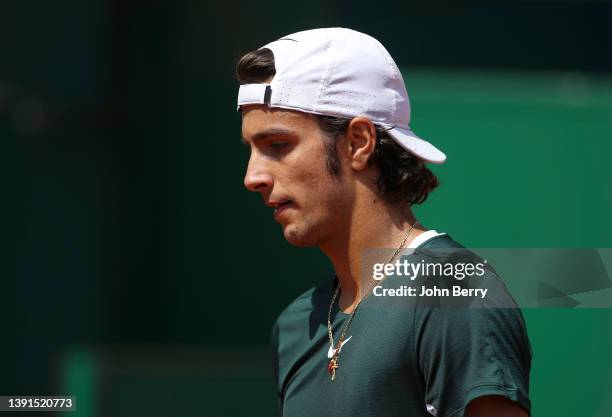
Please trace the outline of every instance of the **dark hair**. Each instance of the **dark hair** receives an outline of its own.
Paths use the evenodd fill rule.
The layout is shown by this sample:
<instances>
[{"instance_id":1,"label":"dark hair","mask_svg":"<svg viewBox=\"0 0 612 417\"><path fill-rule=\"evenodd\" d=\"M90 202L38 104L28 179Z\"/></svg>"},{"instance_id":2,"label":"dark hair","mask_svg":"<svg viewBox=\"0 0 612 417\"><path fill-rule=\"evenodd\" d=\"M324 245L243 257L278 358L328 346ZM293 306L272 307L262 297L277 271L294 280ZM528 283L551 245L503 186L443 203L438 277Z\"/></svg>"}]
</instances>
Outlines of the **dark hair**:
<instances>
[{"instance_id":1,"label":"dark hair","mask_svg":"<svg viewBox=\"0 0 612 417\"><path fill-rule=\"evenodd\" d=\"M439 185L438 179L425 165L423 161L403 148L389 136L384 127L375 125L377 137L375 149L368 163L377 167L380 174L377 183L380 196L387 201L393 203L407 202L410 206L424 202L431 191ZM273 78L276 72L273 53L270 49L265 48L244 54L236 64L235 74L240 84L258 83L265 82ZM331 174L336 176L340 175L340 165L335 144L335 139L345 133L351 119L322 115L316 115L319 126L330 140L325 142L327 157L327 167Z\"/></svg>"}]
</instances>

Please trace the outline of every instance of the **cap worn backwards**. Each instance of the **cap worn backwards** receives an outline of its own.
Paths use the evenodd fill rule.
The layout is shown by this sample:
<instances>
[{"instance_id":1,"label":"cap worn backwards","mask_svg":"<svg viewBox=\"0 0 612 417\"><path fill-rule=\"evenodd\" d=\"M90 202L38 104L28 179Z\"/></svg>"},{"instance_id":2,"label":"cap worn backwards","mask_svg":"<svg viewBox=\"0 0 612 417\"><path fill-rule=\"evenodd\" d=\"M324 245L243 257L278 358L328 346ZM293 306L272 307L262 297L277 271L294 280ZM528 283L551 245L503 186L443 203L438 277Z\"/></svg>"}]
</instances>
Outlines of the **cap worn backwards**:
<instances>
[{"instance_id":1,"label":"cap worn backwards","mask_svg":"<svg viewBox=\"0 0 612 417\"><path fill-rule=\"evenodd\" d=\"M238 109L245 105L256 104L266 104L271 107L290 109L309 113L347 118L359 116L367 117L375 124L387 128L387 133L404 148L426 162L441 163L446 160L446 155L428 142L416 136L410 128L410 104L403 78L396 64L383 45L371 36L350 29L340 28L324 28L304 31L285 36L262 47L270 49L274 56L276 74L269 84L246 84L240 86L238 97Z\"/></svg>"}]
</instances>

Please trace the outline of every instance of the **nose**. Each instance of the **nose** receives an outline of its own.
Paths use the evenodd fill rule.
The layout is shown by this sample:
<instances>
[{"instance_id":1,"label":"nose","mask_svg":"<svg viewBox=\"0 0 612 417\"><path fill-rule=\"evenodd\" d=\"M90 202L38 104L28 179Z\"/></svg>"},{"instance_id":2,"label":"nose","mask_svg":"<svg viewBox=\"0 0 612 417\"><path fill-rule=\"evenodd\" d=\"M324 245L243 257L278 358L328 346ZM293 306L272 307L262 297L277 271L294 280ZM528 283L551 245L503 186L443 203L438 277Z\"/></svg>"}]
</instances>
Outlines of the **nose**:
<instances>
[{"instance_id":1,"label":"nose","mask_svg":"<svg viewBox=\"0 0 612 417\"><path fill-rule=\"evenodd\" d=\"M260 192L273 186L273 178L266 165L261 159L257 157L255 153L252 153L249 161L244 179L244 184L247 189L254 192Z\"/></svg>"}]
</instances>

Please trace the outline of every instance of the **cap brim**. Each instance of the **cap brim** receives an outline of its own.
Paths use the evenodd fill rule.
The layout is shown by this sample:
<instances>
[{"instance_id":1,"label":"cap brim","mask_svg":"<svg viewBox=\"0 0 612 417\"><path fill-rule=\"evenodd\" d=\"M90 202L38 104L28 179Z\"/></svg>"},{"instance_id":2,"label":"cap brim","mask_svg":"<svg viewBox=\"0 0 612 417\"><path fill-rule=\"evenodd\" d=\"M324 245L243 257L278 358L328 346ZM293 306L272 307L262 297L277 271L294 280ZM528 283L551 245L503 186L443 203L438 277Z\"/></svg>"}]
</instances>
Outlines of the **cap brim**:
<instances>
[{"instance_id":1,"label":"cap brim","mask_svg":"<svg viewBox=\"0 0 612 417\"><path fill-rule=\"evenodd\" d=\"M386 131L393 138L405 149L423 160L427 162L439 164L443 163L446 159L446 155L430 143L418 137L409 129L394 127Z\"/></svg>"}]
</instances>

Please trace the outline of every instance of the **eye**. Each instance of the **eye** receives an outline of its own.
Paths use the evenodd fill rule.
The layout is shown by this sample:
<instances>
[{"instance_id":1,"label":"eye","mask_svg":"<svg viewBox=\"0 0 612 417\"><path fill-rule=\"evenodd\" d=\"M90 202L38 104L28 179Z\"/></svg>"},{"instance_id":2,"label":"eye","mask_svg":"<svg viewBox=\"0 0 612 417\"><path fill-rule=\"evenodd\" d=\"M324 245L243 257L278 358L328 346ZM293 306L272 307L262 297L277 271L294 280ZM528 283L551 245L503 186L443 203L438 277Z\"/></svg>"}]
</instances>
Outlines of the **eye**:
<instances>
[{"instance_id":1,"label":"eye","mask_svg":"<svg viewBox=\"0 0 612 417\"><path fill-rule=\"evenodd\" d=\"M287 142L271 142L269 146L275 151L279 151L283 149L288 145Z\"/></svg>"}]
</instances>

